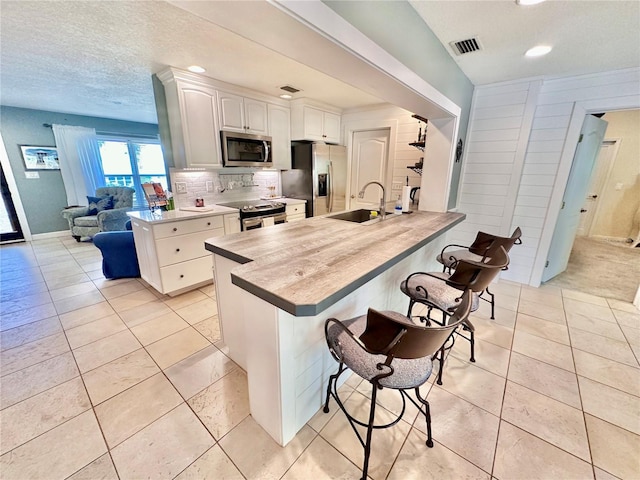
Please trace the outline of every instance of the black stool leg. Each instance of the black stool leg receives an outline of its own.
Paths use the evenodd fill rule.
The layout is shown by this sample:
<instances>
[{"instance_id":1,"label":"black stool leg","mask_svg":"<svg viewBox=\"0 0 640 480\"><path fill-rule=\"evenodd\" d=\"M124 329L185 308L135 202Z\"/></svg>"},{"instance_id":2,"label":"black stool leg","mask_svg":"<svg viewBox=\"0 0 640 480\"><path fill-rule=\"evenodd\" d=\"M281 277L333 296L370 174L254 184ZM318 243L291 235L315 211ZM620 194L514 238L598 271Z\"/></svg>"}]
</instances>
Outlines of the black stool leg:
<instances>
[{"instance_id":1,"label":"black stool leg","mask_svg":"<svg viewBox=\"0 0 640 480\"><path fill-rule=\"evenodd\" d=\"M364 448L364 460L362 480L367 480L367 476L371 446L372 433L373 429L376 403L377 389L376 385L372 385L372 394L370 412L369 420L368 424L366 442Z\"/></svg>"},{"instance_id":2,"label":"black stool leg","mask_svg":"<svg viewBox=\"0 0 640 480\"><path fill-rule=\"evenodd\" d=\"M495 318L495 313L494 311L495 307L494 294L491 293L487 287L485 290L487 294L489 294L491 298L490 302L491 304L491 319L494 320Z\"/></svg>"},{"instance_id":3,"label":"black stool leg","mask_svg":"<svg viewBox=\"0 0 640 480\"><path fill-rule=\"evenodd\" d=\"M345 368L343 363L339 363L339 368L337 373L330 376L327 388L327 392L325 404L323 410L324 413L329 413L329 402L331 394L331 390L332 386L337 380L337 379L344 370Z\"/></svg>"},{"instance_id":4,"label":"black stool leg","mask_svg":"<svg viewBox=\"0 0 640 480\"><path fill-rule=\"evenodd\" d=\"M434 444L433 445L432 434L431 424L430 407L429 402L421 396L419 391L419 387L416 387L415 390L416 396L423 405L424 405L425 409L424 414L425 414L427 430L427 439L426 444L429 448L433 448Z\"/></svg>"},{"instance_id":5,"label":"black stool leg","mask_svg":"<svg viewBox=\"0 0 640 480\"><path fill-rule=\"evenodd\" d=\"M471 352L470 361L475 363L475 344L474 331L470 329L470 346Z\"/></svg>"},{"instance_id":6,"label":"black stool leg","mask_svg":"<svg viewBox=\"0 0 640 480\"><path fill-rule=\"evenodd\" d=\"M437 379L437 383L438 385L442 385L442 377L444 365L444 360L445 352L444 343L440 350L440 355L439 362L440 362L438 374Z\"/></svg>"},{"instance_id":7,"label":"black stool leg","mask_svg":"<svg viewBox=\"0 0 640 480\"><path fill-rule=\"evenodd\" d=\"M410 301L407 313L407 317L411 318L412 309L415 303L416 302L412 299L410 299Z\"/></svg>"}]
</instances>

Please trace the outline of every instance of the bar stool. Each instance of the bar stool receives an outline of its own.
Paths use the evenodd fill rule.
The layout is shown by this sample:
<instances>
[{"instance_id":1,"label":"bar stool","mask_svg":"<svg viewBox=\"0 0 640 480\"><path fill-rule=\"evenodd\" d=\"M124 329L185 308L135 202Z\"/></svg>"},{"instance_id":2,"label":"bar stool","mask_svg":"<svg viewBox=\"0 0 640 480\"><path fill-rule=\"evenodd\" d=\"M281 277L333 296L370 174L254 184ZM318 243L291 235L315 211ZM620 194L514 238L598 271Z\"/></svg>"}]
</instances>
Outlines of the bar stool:
<instances>
[{"instance_id":1,"label":"bar stool","mask_svg":"<svg viewBox=\"0 0 640 480\"><path fill-rule=\"evenodd\" d=\"M412 310L416 303L422 304L428 307L427 316L420 316L421 320L428 324L432 322L442 325L447 324L447 318L458 306L461 300L461 292L472 291L470 312L476 311L479 306L479 294L484 291L499 272L508 265L509 259L504 247L499 246L485 262L478 262L471 260L459 260L455 265L455 270L450 274L443 272L415 272L408 276L400 285L401 291L408 296L410 300L407 316L412 318ZM475 328L467 317L462 323L463 330L470 332L468 337L459 332L454 332L469 341L471 350L470 361L475 363L475 339L474 334ZM445 346L440 350L440 368L438 374L437 383L442 386L442 377ZM434 308L442 312L442 321L432 318L431 313ZM455 341L452 336L452 343L445 348L450 349Z\"/></svg>"},{"instance_id":2,"label":"bar stool","mask_svg":"<svg viewBox=\"0 0 640 480\"><path fill-rule=\"evenodd\" d=\"M463 292L459 305L445 326L424 326L415 324L411 319L399 313L388 311L380 312L370 308L367 314L344 322L331 317L325 323L325 336L330 352L339 365L337 373L330 376L324 412L329 413L329 401L332 396L349 421L364 450L362 479L367 480L373 430L391 427L400 421L404 413L407 399L411 401L425 417L427 429L426 446L433 448L429 402L420 395L419 387L427 381L432 371L432 358L457 326L467 319L471 304L471 292ZM348 413L338 395L337 380L348 368L372 385L372 391L369 417L367 422L359 420ZM400 392L403 405L399 416L389 424L374 425L377 391L384 388L394 389ZM357 431L356 424L367 428L366 439ZM406 392L415 389L416 400Z\"/></svg>"},{"instance_id":3,"label":"bar stool","mask_svg":"<svg viewBox=\"0 0 640 480\"><path fill-rule=\"evenodd\" d=\"M451 273L451 269L455 267L456 263L461 260L470 260L478 262L483 262L488 258L501 246L502 246L508 254L514 245L520 245L522 233L520 228L516 227L511 237L501 237L483 232L479 231L473 243L469 246L451 244L444 247L441 252L436 258L439 263L443 264L443 272L447 272ZM491 319L495 319L495 303L494 294L489 291L489 285L482 293L481 291L479 298L491 304ZM490 296L490 300L483 297L485 291ZM446 250L457 246L457 249L446 252ZM507 270L506 266L503 270Z\"/></svg>"}]
</instances>

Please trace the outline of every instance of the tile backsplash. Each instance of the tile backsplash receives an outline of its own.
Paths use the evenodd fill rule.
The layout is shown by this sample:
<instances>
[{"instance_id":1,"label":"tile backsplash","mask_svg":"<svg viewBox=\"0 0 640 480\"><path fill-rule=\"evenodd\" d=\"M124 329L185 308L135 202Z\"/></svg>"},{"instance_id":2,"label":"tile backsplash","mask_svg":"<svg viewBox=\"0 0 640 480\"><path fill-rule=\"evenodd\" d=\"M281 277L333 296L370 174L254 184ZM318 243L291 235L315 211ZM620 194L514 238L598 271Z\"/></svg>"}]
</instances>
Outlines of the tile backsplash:
<instances>
[{"instance_id":1,"label":"tile backsplash","mask_svg":"<svg viewBox=\"0 0 640 480\"><path fill-rule=\"evenodd\" d=\"M281 190L280 175L279 171L258 171L247 173L238 173L223 171L201 170L186 170L171 168L170 172L171 184L170 189L173 193L175 206L177 208L195 205L195 198L203 198L205 205L210 205L235 201L250 200L268 196L273 193L268 187L275 187L274 195L280 195ZM180 193L177 183L186 189L186 193Z\"/></svg>"}]
</instances>

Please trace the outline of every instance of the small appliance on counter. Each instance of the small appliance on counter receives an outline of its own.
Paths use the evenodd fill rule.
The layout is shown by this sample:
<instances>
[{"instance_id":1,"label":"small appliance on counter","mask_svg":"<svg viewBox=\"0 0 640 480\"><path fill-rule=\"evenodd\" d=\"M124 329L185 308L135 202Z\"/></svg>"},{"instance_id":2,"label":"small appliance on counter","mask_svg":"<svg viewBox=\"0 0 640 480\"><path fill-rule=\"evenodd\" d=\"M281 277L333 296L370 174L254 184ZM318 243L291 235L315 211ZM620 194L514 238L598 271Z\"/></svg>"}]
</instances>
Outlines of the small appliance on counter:
<instances>
[{"instance_id":1,"label":"small appliance on counter","mask_svg":"<svg viewBox=\"0 0 640 480\"><path fill-rule=\"evenodd\" d=\"M292 142L292 169L281 172L282 194L287 197L306 200L306 218L346 210L346 194L347 162L346 147L337 145L330 145L305 142Z\"/></svg>"},{"instance_id":2,"label":"small appliance on counter","mask_svg":"<svg viewBox=\"0 0 640 480\"><path fill-rule=\"evenodd\" d=\"M218 204L221 206L239 209L241 228L242 231L255 229L286 222L286 204L281 202L274 201L270 202L262 200L248 200L243 201L233 202Z\"/></svg>"}]
</instances>

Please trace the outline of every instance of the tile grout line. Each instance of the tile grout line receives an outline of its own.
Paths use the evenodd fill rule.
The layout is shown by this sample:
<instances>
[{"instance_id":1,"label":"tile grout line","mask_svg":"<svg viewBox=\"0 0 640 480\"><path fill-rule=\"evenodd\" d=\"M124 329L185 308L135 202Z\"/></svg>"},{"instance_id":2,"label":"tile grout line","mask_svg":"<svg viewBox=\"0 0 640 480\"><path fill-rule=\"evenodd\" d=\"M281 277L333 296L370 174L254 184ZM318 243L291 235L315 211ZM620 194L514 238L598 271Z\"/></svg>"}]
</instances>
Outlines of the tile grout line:
<instances>
[{"instance_id":1,"label":"tile grout line","mask_svg":"<svg viewBox=\"0 0 640 480\"><path fill-rule=\"evenodd\" d=\"M511 347L509 350L509 359L507 365L507 370L505 373L505 380L500 410L498 417L498 426L495 443L493 451L493 459L490 474L491 478L493 478L496 465L496 460L498 447L498 443L500 438L500 431L503 420L502 416L506 394L509 373L513 348L514 339L516 331L518 319L518 311L516 307L516 312L511 340ZM517 304L520 305L520 297L522 293L522 289L520 289L520 293Z\"/></svg>"}]
</instances>

